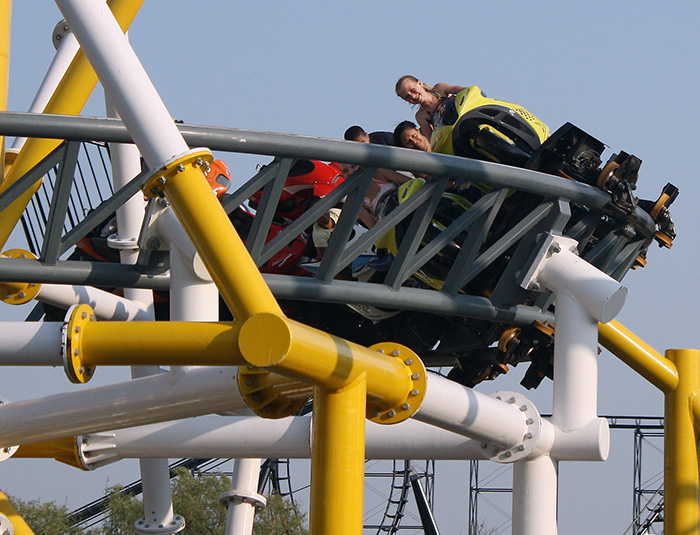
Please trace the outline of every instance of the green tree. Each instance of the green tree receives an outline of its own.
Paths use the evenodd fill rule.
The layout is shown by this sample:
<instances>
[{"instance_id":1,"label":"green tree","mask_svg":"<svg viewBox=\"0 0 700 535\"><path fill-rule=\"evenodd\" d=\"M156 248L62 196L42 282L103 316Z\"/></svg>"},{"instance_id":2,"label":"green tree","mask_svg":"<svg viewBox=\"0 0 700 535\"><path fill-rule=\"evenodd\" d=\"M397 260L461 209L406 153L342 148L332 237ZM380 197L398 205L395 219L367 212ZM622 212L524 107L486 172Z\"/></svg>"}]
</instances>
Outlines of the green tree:
<instances>
[{"instance_id":1,"label":"green tree","mask_svg":"<svg viewBox=\"0 0 700 535\"><path fill-rule=\"evenodd\" d=\"M58 506L54 502L42 503L36 500L26 502L18 499L12 500L18 511L38 535L133 535L135 522L143 516L143 505L141 499L123 492L121 486L107 488L106 494L108 498L107 517L100 527L85 530L68 525L67 516L69 512L65 506ZM228 511L218 503L220 495L230 489L230 479L220 474L193 474L185 468L178 468L172 486L174 512L185 518L186 526L183 535L224 535ZM267 498L267 507L256 513L253 535L307 535L306 518L290 500L279 495L273 495Z\"/></svg>"},{"instance_id":2,"label":"green tree","mask_svg":"<svg viewBox=\"0 0 700 535\"><path fill-rule=\"evenodd\" d=\"M253 535L304 535L308 534L308 530L306 526L306 517L291 500L278 494L273 494L267 498L267 506L256 513L254 526Z\"/></svg>"},{"instance_id":3,"label":"green tree","mask_svg":"<svg viewBox=\"0 0 700 535\"><path fill-rule=\"evenodd\" d=\"M77 527L72 527L68 524L67 517L69 512L66 506L60 506L53 502L47 502L43 503L38 500L25 501L17 498L12 497L10 500L19 514L22 516L30 527L35 533L43 535L83 535L83 530Z\"/></svg>"}]
</instances>

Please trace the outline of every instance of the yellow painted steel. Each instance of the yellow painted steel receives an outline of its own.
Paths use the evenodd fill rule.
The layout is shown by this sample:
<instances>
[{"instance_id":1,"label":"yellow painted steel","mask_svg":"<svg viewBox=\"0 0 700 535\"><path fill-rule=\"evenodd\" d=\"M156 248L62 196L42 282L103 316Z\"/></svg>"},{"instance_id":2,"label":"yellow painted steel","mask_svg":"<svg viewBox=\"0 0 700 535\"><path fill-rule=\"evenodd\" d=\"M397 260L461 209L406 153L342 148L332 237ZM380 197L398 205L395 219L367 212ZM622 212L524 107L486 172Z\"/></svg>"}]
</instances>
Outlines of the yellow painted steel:
<instances>
[{"instance_id":1,"label":"yellow painted steel","mask_svg":"<svg viewBox=\"0 0 700 535\"><path fill-rule=\"evenodd\" d=\"M240 330L239 343L241 354L249 363L330 390L338 390L346 386L363 374L367 374L368 407L370 418L381 423L395 423L409 418L417 410L426 388L426 372L421 361L410 349L403 347L393 357L350 342L284 317L272 314L258 314L246 321Z\"/></svg>"},{"instance_id":2,"label":"yellow painted steel","mask_svg":"<svg viewBox=\"0 0 700 535\"><path fill-rule=\"evenodd\" d=\"M52 114L78 115L87 101L97 82L97 77L83 52L80 50L70 65L46 107L43 113ZM25 144L4 179L0 184L0 193L4 192L8 187L14 183L59 145L59 140L31 138ZM0 248L4 246L32 196L41 184L41 180L0 213ZM121 28L125 31L130 25L144 0L108 0L108 4Z\"/></svg>"},{"instance_id":3,"label":"yellow painted steel","mask_svg":"<svg viewBox=\"0 0 700 535\"><path fill-rule=\"evenodd\" d=\"M669 535L699 535L700 510L698 495L700 488L700 481L698 473L698 437L691 408L692 399L700 389L700 350L678 349L667 351L666 355L674 364L678 370L679 381L676 389L666 395L665 408L664 471L664 534Z\"/></svg>"},{"instance_id":4,"label":"yellow painted steel","mask_svg":"<svg viewBox=\"0 0 700 535\"><path fill-rule=\"evenodd\" d=\"M11 0L0 0L0 111L7 111L9 73L11 14L11 8L12 4ZM5 155L5 141L3 136L0 136L0 184L4 175Z\"/></svg>"},{"instance_id":5,"label":"yellow painted steel","mask_svg":"<svg viewBox=\"0 0 700 535\"><path fill-rule=\"evenodd\" d=\"M89 470L83 463L78 448L77 437L68 437L54 440L19 446L12 458L52 458L67 465L84 470Z\"/></svg>"},{"instance_id":6,"label":"yellow painted steel","mask_svg":"<svg viewBox=\"0 0 700 535\"><path fill-rule=\"evenodd\" d=\"M238 350L239 323L232 322L96 322L93 310L89 305L81 304L71 308L70 317L63 330L63 357L65 370L70 380L75 383L84 383L92 379L96 365L242 365L246 363Z\"/></svg>"},{"instance_id":7,"label":"yellow painted steel","mask_svg":"<svg viewBox=\"0 0 700 535\"><path fill-rule=\"evenodd\" d=\"M330 391L320 388L314 388L314 406L312 428L312 448L310 514L310 535L361 535L363 527L363 505L365 438L365 415L362 409L367 395L365 374L361 373L350 383L338 391Z\"/></svg>"},{"instance_id":8,"label":"yellow painted steel","mask_svg":"<svg viewBox=\"0 0 700 535\"><path fill-rule=\"evenodd\" d=\"M9 519L13 526L15 535L35 535L35 533L26 522L19 514L6 495L2 492L0 492L0 513Z\"/></svg>"},{"instance_id":9,"label":"yellow painted steel","mask_svg":"<svg viewBox=\"0 0 700 535\"><path fill-rule=\"evenodd\" d=\"M37 283L7 282L0 281L0 300L6 303L16 305L24 304L35 298L41 288L41 284ZM0 258L23 258L38 259L35 255L28 251L20 249L12 249L0 254Z\"/></svg>"},{"instance_id":10,"label":"yellow painted steel","mask_svg":"<svg viewBox=\"0 0 700 535\"><path fill-rule=\"evenodd\" d=\"M668 393L673 391L678 384L679 378L678 372L674 364L626 328L615 319L606 324L599 323L599 341L603 346L663 392Z\"/></svg>"},{"instance_id":11,"label":"yellow painted steel","mask_svg":"<svg viewBox=\"0 0 700 535\"><path fill-rule=\"evenodd\" d=\"M243 322L255 313L268 312L281 315L282 311L225 212L205 178L204 171L213 158L209 150L198 150L177 159L155 174L143 187L144 194L154 196L164 194L202 259L224 300L237 320Z\"/></svg>"},{"instance_id":12,"label":"yellow painted steel","mask_svg":"<svg viewBox=\"0 0 700 535\"><path fill-rule=\"evenodd\" d=\"M252 366L241 366L238 371L237 380L240 392L247 405L260 417L275 419L297 415L304 407L313 394L313 387L306 383Z\"/></svg>"}]
</instances>

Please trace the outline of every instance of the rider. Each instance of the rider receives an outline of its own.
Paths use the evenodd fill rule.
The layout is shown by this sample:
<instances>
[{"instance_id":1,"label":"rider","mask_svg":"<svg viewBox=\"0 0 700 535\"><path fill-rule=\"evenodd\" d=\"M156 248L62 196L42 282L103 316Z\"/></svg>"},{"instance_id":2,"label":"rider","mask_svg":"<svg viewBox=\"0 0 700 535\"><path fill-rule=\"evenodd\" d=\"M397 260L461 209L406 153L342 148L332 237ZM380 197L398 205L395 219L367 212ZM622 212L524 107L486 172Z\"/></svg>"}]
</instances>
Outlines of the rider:
<instances>
[{"instance_id":1,"label":"rider","mask_svg":"<svg viewBox=\"0 0 700 535\"><path fill-rule=\"evenodd\" d=\"M430 139L433 131L433 115L440 110L443 105L445 100L455 95L464 89L464 87L442 83L438 83L431 87L425 84L414 76L410 75L403 75L397 82L395 88L396 94L401 98L411 104L419 104L420 108L416 113L415 117L421 132L424 136Z\"/></svg>"}]
</instances>

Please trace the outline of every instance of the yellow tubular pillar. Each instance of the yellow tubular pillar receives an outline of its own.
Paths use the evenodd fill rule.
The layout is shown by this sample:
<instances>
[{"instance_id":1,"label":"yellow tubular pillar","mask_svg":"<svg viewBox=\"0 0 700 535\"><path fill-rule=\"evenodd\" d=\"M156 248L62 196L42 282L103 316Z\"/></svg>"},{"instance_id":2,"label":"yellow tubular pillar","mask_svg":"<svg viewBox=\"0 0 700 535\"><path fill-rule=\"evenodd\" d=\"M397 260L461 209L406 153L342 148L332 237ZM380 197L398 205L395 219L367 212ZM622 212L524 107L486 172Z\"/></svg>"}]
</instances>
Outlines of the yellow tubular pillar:
<instances>
[{"instance_id":1,"label":"yellow tubular pillar","mask_svg":"<svg viewBox=\"0 0 700 535\"><path fill-rule=\"evenodd\" d=\"M330 391L320 388L314 388L314 403L312 433L311 492L310 501L310 535L361 535L363 527L363 501L365 438L365 424L366 376L362 373L349 385L337 391Z\"/></svg>"},{"instance_id":2,"label":"yellow tubular pillar","mask_svg":"<svg viewBox=\"0 0 700 535\"><path fill-rule=\"evenodd\" d=\"M599 342L612 353L663 392L668 393L673 391L678 384L679 379L677 370L673 363L655 350L617 321L613 320L605 324L599 322Z\"/></svg>"},{"instance_id":3,"label":"yellow tubular pillar","mask_svg":"<svg viewBox=\"0 0 700 535\"><path fill-rule=\"evenodd\" d=\"M63 351L64 365L69 378L74 382L85 383L91 378L97 365L213 365L222 366L246 364L238 350L239 324L230 322L96 322L92 309L87 305L79 305L72 308L72 313L63 331L64 343Z\"/></svg>"},{"instance_id":4,"label":"yellow tubular pillar","mask_svg":"<svg viewBox=\"0 0 700 535\"><path fill-rule=\"evenodd\" d=\"M83 52L80 50L69 67L43 113L52 114L78 115L87 101L97 82L97 77ZM27 140L4 180L0 184L0 194L4 191L38 163L60 144L59 140L32 138ZM41 184L37 182L34 187L26 192L0 213L0 249L4 246L26 207L31 197ZM108 0L108 4L124 32L130 25L144 0Z\"/></svg>"},{"instance_id":5,"label":"yellow tubular pillar","mask_svg":"<svg viewBox=\"0 0 700 535\"><path fill-rule=\"evenodd\" d=\"M34 535L34 532L20 515L10 501L10 499L2 492L0 492L0 514L4 515L12 523L15 535Z\"/></svg>"},{"instance_id":6,"label":"yellow tubular pillar","mask_svg":"<svg viewBox=\"0 0 700 535\"><path fill-rule=\"evenodd\" d=\"M665 471L664 530L665 535L699 535L700 507L698 501L700 486L698 471L698 441L691 406L692 399L700 389L700 351L688 349L668 350L666 355L677 366L679 379L677 388L666 396L665 407L664 473Z\"/></svg>"},{"instance_id":7,"label":"yellow tubular pillar","mask_svg":"<svg viewBox=\"0 0 700 535\"><path fill-rule=\"evenodd\" d=\"M157 195L164 194L202 259L224 300L231 310L236 320L242 322L254 314L264 312L282 315L280 308L224 210L209 186L204 176L204 167L213 160L210 151L202 150L187 155L167 164L165 168L155 174L144 186L145 195Z\"/></svg>"},{"instance_id":8,"label":"yellow tubular pillar","mask_svg":"<svg viewBox=\"0 0 700 535\"><path fill-rule=\"evenodd\" d=\"M0 0L0 111L7 111L9 72L10 40L11 18L11 0ZM0 136L0 185L4 176L5 154L5 148L4 137Z\"/></svg>"},{"instance_id":9,"label":"yellow tubular pillar","mask_svg":"<svg viewBox=\"0 0 700 535\"><path fill-rule=\"evenodd\" d=\"M281 316L270 314L259 314L249 319L240 329L239 344L242 355L252 365L271 370L283 375L304 381L329 391L337 391L352 383L361 375L366 374L369 412L368 416L375 422L386 423L396 423L410 417L418 408L425 394L426 383L425 369L417 356L406 347L388 344L389 351L380 352L384 343L369 349Z\"/></svg>"}]
</instances>

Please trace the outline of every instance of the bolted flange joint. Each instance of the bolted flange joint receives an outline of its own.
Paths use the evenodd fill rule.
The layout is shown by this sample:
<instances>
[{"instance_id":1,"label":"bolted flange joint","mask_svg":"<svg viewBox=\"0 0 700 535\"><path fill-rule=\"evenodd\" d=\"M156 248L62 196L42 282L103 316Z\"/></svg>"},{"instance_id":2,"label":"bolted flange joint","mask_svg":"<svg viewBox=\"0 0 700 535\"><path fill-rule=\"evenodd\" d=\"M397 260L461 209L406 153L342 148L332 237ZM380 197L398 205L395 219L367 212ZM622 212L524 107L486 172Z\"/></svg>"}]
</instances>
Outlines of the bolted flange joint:
<instances>
[{"instance_id":1,"label":"bolted flange joint","mask_svg":"<svg viewBox=\"0 0 700 535\"><path fill-rule=\"evenodd\" d=\"M392 424L401 422L406 420L415 414L420 406L425 396L427 388L427 374L424 364L414 351L403 345L391 342L382 342L369 347L372 349L391 357L401 360L411 381L411 385L405 400L395 406L387 408L381 408L372 402L372 398L368 398L367 411L367 416L372 422L383 424Z\"/></svg>"},{"instance_id":2,"label":"bolted flange joint","mask_svg":"<svg viewBox=\"0 0 700 535\"><path fill-rule=\"evenodd\" d=\"M514 406L522 413L526 426L526 431L521 442L508 449L499 448L484 442L480 445L484 451L485 456L491 460L502 463L511 463L526 458L533 450L537 444L541 434L542 423L541 416L532 402L526 397L520 393L509 391L499 391L490 395L497 399Z\"/></svg>"},{"instance_id":3,"label":"bolted flange joint","mask_svg":"<svg viewBox=\"0 0 700 535\"><path fill-rule=\"evenodd\" d=\"M159 520L154 520L150 521L144 517L138 520L134 524L134 530L136 533L152 535L169 535L181 532L186 526L185 519L179 515L174 515L172 519L168 522L163 522Z\"/></svg>"},{"instance_id":4,"label":"bolted flange joint","mask_svg":"<svg viewBox=\"0 0 700 535\"><path fill-rule=\"evenodd\" d=\"M147 198L160 197L164 195L163 190L168 181L175 179L181 174L185 174L191 168L196 168L201 167L203 172L207 170L213 160L213 155L208 149L202 148L197 148L177 156L171 160L162 164L162 166L146 181L142 187L142 191Z\"/></svg>"},{"instance_id":5,"label":"bolted flange joint","mask_svg":"<svg viewBox=\"0 0 700 535\"><path fill-rule=\"evenodd\" d=\"M222 493L219 499L219 504L227 508L231 505L235 505L245 503L252 505L258 510L262 509L266 507L266 498L259 493L246 490L234 489Z\"/></svg>"},{"instance_id":6,"label":"bolted flange joint","mask_svg":"<svg viewBox=\"0 0 700 535\"><path fill-rule=\"evenodd\" d=\"M26 303L35 298L41 288L41 284L37 283L13 282L0 282L0 300L8 304L19 305ZM1 254L0 257L19 259L25 259L37 260L36 256L30 252L20 249L11 249Z\"/></svg>"},{"instance_id":7,"label":"bolted flange joint","mask_svg":"<svg viewBox=\"0 0 700 535\"><path fill-rule=\"evenodd\" d=\"M61 350L64 367L68 379L73 383L79 384L88 382L94 374L95 366L89 366L84 363L84 357L82 345L82 338L85 326L96 319L93 309L89 305L83 304L73 305L68 311L62 329L62 345Z\"/></svg>"}]
</instances>

